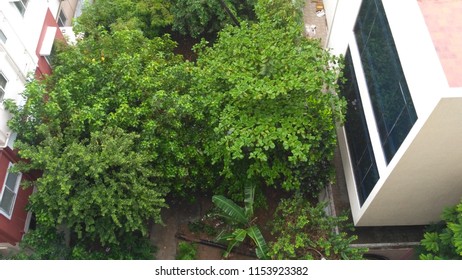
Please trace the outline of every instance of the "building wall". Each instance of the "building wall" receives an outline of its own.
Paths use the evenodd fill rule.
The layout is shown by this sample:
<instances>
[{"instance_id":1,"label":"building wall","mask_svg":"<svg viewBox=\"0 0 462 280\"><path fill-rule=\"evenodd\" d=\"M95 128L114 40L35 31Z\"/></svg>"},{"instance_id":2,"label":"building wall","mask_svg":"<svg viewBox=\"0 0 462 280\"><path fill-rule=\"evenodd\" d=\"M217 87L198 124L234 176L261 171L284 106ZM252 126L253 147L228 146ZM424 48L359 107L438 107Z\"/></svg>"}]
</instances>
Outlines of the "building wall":
<instances>
[{"instance_id":1,"label":"building wall","mask_svg":"<svg viewBox=\"0 0 462 280\"><path fill-rule=\"evenodd\" d=\"M51 67L46 60L45 57L41 56L39 52L42 46L45 36L48 27L58 27L58 25L50 10L48 10L45 16L39 38L36 48L35 53L38 58L37 67L35 73L35 78L40 78L44 75L48 75L51 74ZM64 40L64 36L59 28L56 28L55 40Z\"/></svg>"},{"instance_id":2,"label":"building wall","mask_svg":"<svg viewBox=\"0 0 462 280\"><path fill-rule=\"evenodd\" d=\"M344 54L349 46L354 65L370 136L380 176L379 180L367 199L362 206L360 205L344 127L338 128L339 142L354 222L357 226L388 225L410 225L427 224L438 219L443 208L456 202L461 196L461 187L454 186L454 181L460 180L459 176L455 176L459 167L457 158L462 150L458 145L448 142L445 138L458 139L460 133L453 127L462 120L457 118L458 102L458 96L451 91L418 4L416 0L403 0L397 5L395 0L382 0L383 4L406 80L418 118L405 140L389 163L385 159L379 134L353 30L357 15L362 1L345 1L325 0L328 25L331 18L328 46L334 54ZM452 120L449 111L455 113ZM443 145L439 150L435 145ZM450 160L443 160L449 156Z\"/></svg>"},{"instance_id":3,"label":"building wall","mask_svg":"<svg viewBox=\"0 0 462 280\"><path fill-rule=\"evenodd\" d=\"M443 98L428 119L423 125L399 161L381 183L371 200L358 213L357 225L373 226L392 225L420 225L439 221L443 209L458 203L462 196L462 160L462 149L460 145L460 140L462 136L462 114L462 97L453 97L451 98Z\"/></svg>"},{"instance_id":4,"label":"building wall","mask_svg":"<svg viewBox=\"0 0 462 280\"><path fill-rule=\"evenodd\" d=\"M28 202L28 199L33 190L31 188L25 189L19 187L14 206L11 218L9 218L0 213L0 243L9 243L14 244L20 240L25 232L25 228L27 227L28 217L28 213L26 210L26 206ZM16 162L17 159L10 148L0 149L0 194L4 188L3 183L5 180L9 165L12 162ZM28 176L23 175L23 180Z\"/></svg>"},{"instance_id":5,"label":"building wall","mask_svg":"<svg viewBox=\"0 0 462 280\"><path fill-rule=\"evenodd\" d=\"M77 11L77 7L80 3L78 2L83 2L80 0L65 0L60 3L60 11L64 11L63 12L66 17L65 27L66 26L70 26L72 25L72 21Z\"/></svg>"},{"instance_id":6,"label":"building wall","mask_svg":"<svg viewBox=\"0 0 462 280\"><path fill-rule=\"evenodd\" d=\"M43 31L46 26L56 26L55 16L57 15L60 0L29 0L25 14L21 14L13 3L9 1L0 1L0 28L7 38L6 43L0 42L0 71L8 80L6 89L5 98L12 99L18 104L22 104L26 101L20 95L24 88L27 81L37 68L42 72L50 72L49 66L44 64L44 59L38 53L39 45L43 40ZM32 189L25 190L20 187L17 193L11 217L7 217L0 213L0 243L5 242L13 244L20 241L28 225L28 213L25 208ZM6 125L11 115L5 110L2 103L0 106L0 194L4 188L3 184L8 170L9 164L18 161L12 149L14 136ZM27 175L23 174L22 178L23 182ZM57 33L59 37L59 28Z\"/></svg>"},{"instance_id":7,"label":"building wall","mask_svg":"<svg viewBox=\"0 0 462 280\"><path fill-rule=\"evenodd\" d=\"M361 0L351 0L347 1L337 0L323 0L326 10L326 17L328 24L329 32L327 45L333 54L345 54L349 43L354 33L352 33L355 21L361 4Z\"/></svg>"}]
</instances>

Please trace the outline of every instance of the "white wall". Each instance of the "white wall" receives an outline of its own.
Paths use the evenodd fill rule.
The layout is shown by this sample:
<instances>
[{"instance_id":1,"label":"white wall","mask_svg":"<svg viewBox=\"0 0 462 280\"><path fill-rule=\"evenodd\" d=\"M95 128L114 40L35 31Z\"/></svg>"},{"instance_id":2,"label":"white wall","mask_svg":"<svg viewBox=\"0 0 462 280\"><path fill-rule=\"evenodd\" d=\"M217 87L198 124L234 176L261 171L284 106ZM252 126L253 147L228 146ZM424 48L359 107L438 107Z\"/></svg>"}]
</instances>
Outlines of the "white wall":
<instances>
[{"instance_id":1,"label":"white wall","mask_svg":"<svg viewBox=\"0 0 462 280\"><path fill-rule=\"evenodd\" d=\"M357 226L408 225L418 225L427 224L440 220L441 213L444 208L458 203L462 196L462 146L460 142L462 134L462 97L454 98L443 98L417 135L415 139L379 189L377 190L374 198L370 200L366 208L361 209L356 221Z\"/></svg>"},{"instance_id":2,"label":"white wall","mask_svg":"<svg viewBox=\"0 0 462 280\"><path fill-rule=\"evenodd\" d=\"M360 8L361 0L350 0L346 1L344 0L340 1L336 0L324 0L326 9L326 19L331 22L329 28L327 43L328 48L330 48L332 53L337 55L344 54L346 50L353 33L353 29L357 14ZM335 19L331 19L335 16Z\"/></svg>"},{"instance_id":3,"label":"white wall","mask_svg":"<svg viewBox=\"0 0 462 280\"><path fill-rule=\"evenodd\" d=\"M8 81L4 99L12 99L19 103L24 103L23 99L20 95L24 88L28 75L32 74L35 70L38 59L36 53L36 49L48 7L53 7L59 5L59 0L34 0L29 2L25 14L21 15L15 5L8 1L0 1L0 28L7 38L6 44L0 43L0 70ZM9 113L5 111L3 105L0 103L0 146L4 145L10 132L7 126L7 122L10 117Z\"/></svg>"},{"instance_id":4,"label":"white wall","mask_svg":"<svg viewBox=\"0 0 462 280\"><path fill-rule=\"evenodd\" d=\"M324 9L326 14L326 20L328 28L328 30L330 30L332 26L334 18L335 18L339 0L325 0L323 1L324 5Z\"/></svg>"},{"instance_id":5,"label":"white wall","mask_svg":"<svg viewBox=\"0 0 462 280\"><path fill-rule=\"evenodd\" d=\"M424 224L437 220L444 205L450 205L462 196L462 187L456 187L455 182L461 181L462 177L458 175L462 169L462 150L456 142L446 141L445 139L461 139L462 132L452 128L461 125L462 119L458 118L462 109L462 89L456 92L449 89L444 72L417 2L413 0L403 0L396 6L396 0L383 0L384 6L410 92L419 118L391 162L387 165L384 158L372 108L368 95L353 32L354 24L362 0L347 1L325 0L327 21L334 16L331 26L328 44L334 54L344 54L349 44L354 62L364 110L379 171L380 179L364 204L360 207L346 140L343 129L338 129L339 141L347 184L351 208L355 224L359 226L402 225ZM442 101L442 97L455 97L447 98ZM451 158L448 162L445 157Z\"/></svg>"}]
</instances>

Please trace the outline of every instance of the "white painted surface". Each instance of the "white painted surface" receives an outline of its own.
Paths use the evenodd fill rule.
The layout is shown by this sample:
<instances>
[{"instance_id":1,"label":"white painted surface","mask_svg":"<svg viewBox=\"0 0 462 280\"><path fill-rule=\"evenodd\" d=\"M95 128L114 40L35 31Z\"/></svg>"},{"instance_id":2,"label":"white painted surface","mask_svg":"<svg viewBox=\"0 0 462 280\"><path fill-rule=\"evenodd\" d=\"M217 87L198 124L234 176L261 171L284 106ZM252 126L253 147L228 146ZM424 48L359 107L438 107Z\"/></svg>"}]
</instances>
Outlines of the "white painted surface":
<instances>
[{"instance_id":1,"label":"white painted surface","mask_svg":"<svg viewBox=\"0 0 462 280\"><path fill-rule=\"evenodd\" d=\"M380 179L364 204L360 207L346 140L343 128L338 129L339 142L354 222L358 226L415 225L426 224L439 220L442 209L460 201L462 194L462 146L459 141L462 137L462 89L450 89L418 4L416 0L401 0L398 6L395 0L383 0L384 6L410 92L418 115L417 121L391 162L387 165L384 158L372 108L368 95L353 32L354 25L361 1L345 1L325 0L327 19L333 18L328 42L328 46L334 54L344 54L349 44L351 50L364 110L379 171ZM335 19L331 12L335 10Z\"/></svg>"},{"instance_id":2,"label":"white painted surface","mask_svg":"<svg viewBox=\"0 0 462 280\"><path fill-rule=\"evenodd\" d=\"M334 19L336 15L336 11L338 6L339 0L325 0L323 1L324 5L324 9L326 14L326 20L329 31L331 28L333 23L333 19Z\"/></svg>"},{"instance_id":3,"label":"white painted surface","mask_svg":"<svg viewBox=\"0 0 462 280\"><path fill-rule=\"evenodd\" d=\"M324 0L325 4L328 8L326 11L326 17L331 23L329 29L328 39L327 43L327 47L330 48L332 53L337 55L344 54L346 50L353 31L355 20L361 4L361 0L341 0L337 3L333 0ZM335 19L332 18L335 16Z\"/></svg>"},{"instance_id":4,"label":"white painted surface","mask_svg":"<svg viewBox=\"0 0 462 280\"><path fill-rule=\"evenodd\" d=\"M24 100L20 94L24 89L28 76L34 73L38 60L36 53L37 46L48 8L56 12L59 4L59 0L34 0L28 2L27 9L22 16L13 2L7 1L0 1L0 28L7 38L6 44L0 43L0 70L8 80L6 92L4 98L14 100L19 104L24 104ZM10 116L1 103L0 108L0 146L5 145L11 132L7 126L7 122Z\"/></svg>"},{"instance_id":5,"label":"white painted surface","mask_svg":"<svg viewBox=\"0 0 462 280\"><path fill-rule=\"evenodd\" d=\"M462 137L462 113L462 97L456 98L443 98L417 135L400 160L386 179L381 187L357 221L357 226L394 225L418 225L431 223L439 220L442 211L445 207L452 206L458 203L462 196L462 147L459 142Z\"/></svg>"}]
</instances>

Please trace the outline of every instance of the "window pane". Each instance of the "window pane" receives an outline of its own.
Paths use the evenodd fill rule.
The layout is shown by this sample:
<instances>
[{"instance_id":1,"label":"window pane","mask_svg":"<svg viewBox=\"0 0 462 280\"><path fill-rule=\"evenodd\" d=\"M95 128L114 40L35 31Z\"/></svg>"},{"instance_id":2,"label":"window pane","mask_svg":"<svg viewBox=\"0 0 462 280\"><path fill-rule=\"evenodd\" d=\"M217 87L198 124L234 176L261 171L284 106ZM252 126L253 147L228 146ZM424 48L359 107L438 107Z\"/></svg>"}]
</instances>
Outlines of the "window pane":
<instances>
[{"instance_id":1,"label":"window pane","mask_svg":"<svg viewBox=\"0 0 462 280\"><path fill-rule=\"evenodd\" d=\"M9 215L11 215L13 202L14 202L15 194L15 193L7 188L4 188L3 195L0 202L0 209L2 210Z\"/></svg>"},{"instance_id":2,"label":"window pane","mask_svg":"<svg viewBox=\"0 0 462 280\"><path fill-rule=\"evenodd\" d=\"M356 184L360 202L362 205L374 187L379 178L378 171L366 121L362 105L362 103L349 49L345 57L345 70L344 70L346 81L340 84L341 92L347 103L347 108L345 128L354 174Z\"/></svg>"},{"instance_id":3,"label":"window pane","mask_svg":"<svg viewBox=\"0 0 462 280\"><path fill-rule=\"evenodd\" d=\"M2 30L0 30L0 40L2 43L6 43L7 39L6 35L4 34Z\"/></svg>"},{"instance_id":4,"label":"window pane","mask_svg":"<svg viewBox=\"0 0 462 280\"><path fill-rule=\"evenodd\" d=\"M1 88L5 89L6 87L7 81L5 77L1 74L0 75L0 88Z\"/></svg>"},{"instance_id":5,"label":"window pane","mask_svg":"<svg viewBox=\"0 0 462 280\"><path fill-rule=\"evenodd\" d=\"M63 10L61 10L59 14L58 21L58 26L63 27L65 26L67 19L64 13L63 14Z\"/></svg>"},{"instance_id":6,"label":"window pane","mask_svg":"<svg viewBox=\"0 0 462 280\"><path fill-rule=\"evenodd\" d=\"M405 78L392 35L381 0L364 0L362 4L354 30L369 93L371 99L375 117L386 160L389 163L416 121L417 117ZM406 116L402 116L403 111L406 111ZM393 132L395 128L397 131Z\"/></svg>"},{"instance_id":7,"label":"window pane","mask_svg":"<svg viewBox=\"0 0 462 280\"><path fill-rule=\"evenodd\" d=\"M10 190L15 191L16 183L17 183L18 175L17 173L11 173L9 172L7 176L7 178L5 184Z\"/></svg>"},{"instance_id":8,"label":"window pane","mask_svg":"<svg viewBox=\"0 0 462 280\"><path fill-rule=\"evenodd\" d=\"M22 1L18 1L14 2L15 5L21 14L22 15L26 14L25 13L28 2L28 0L20 0Z\"/></svg>"}]
</instances>

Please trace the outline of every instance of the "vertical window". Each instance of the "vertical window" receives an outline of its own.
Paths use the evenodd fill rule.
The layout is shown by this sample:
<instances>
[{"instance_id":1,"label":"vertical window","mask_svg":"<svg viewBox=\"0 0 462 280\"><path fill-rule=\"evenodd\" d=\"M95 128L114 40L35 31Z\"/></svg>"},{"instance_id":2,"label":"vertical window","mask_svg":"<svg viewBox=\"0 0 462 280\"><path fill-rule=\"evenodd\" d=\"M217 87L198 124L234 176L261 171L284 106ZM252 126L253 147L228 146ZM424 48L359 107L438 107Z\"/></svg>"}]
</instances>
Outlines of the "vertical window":
<instances>
[{"instance_id":1,"label":"vertical window","mask_svg":"<svg viewBox=\"0 0 462 280\"><path fill-rule=\"evenodd\" d=\"M349 49L345 56L345 67L344 72L346 80L340 84L341 93L347 102L347 108L345 128L350 155L352 165L360 204L362 205L372 190L379 179L379 175L369 133L368 127L366 121L359 90Z\"/></svg>"},{"instance_id":2,"label":"vertical window","mask_svg":"<svg viewBox=\"0 0 462 280\"><path fill-rule=\"evenodd\" d=\"M13 0L14 3L18 10L21 14L22 15L24 15L26 10L27 6L29 0Z\"/></svg>"},{"instance_id":3,"label":"vertical window","mask_svg":"<svg viewBox=\"0 0 462 280\"><path fill-rule=\"evenodd\" d=\"M59 27L64 27L66 25L67 19L67 18L64 13L63 10L61 10L58 17L58 21L57 22Z\"/></svg>"},{"instance_id":4,"label":"vertical window","mask_svg":"<svg viewBox=\"0 0 462 280\"><path fill-rule=\"evenodd\" d=\"M383 5L381 0L363 0L354 29L355 36L359 51L369 93L378 129L383 150L387 163L389 163L399 148L418 118L413 104L394 41L388 22Z\"/></svg>"},{"instance_id":5,"label":"vertical window","mask_svg":"<svg viewBox=\"0 0 462 280\"><path fill-rule=\"evenodd\" d=\"M6 35L4 34L2 30L0 30L0 41L4 44L6 43L7 39Z\"/></svg>"},{"instance_id":6,"label":"vertical window","mask_svg":"<svg viewBox=\"0 0 462 280\"><path fill-rule=\"evenodd\" d=\"M0 212L9 218L11 218L15 201L19 187L20 182L22 175L21 173L15 173L11 172L12 163L10 165L5 180L0 198Z\"/></svg>"},{"instance_id":7,"label":"vertical window","mask_svg":"<svg viewBox=\"0 0 462 280\"><path fill-rule=\"evenodd\" d=\"M7 80L3 75L4 74L0 73L0 102L3 98L6 90Z\"/></svg>"}]
</instances>

